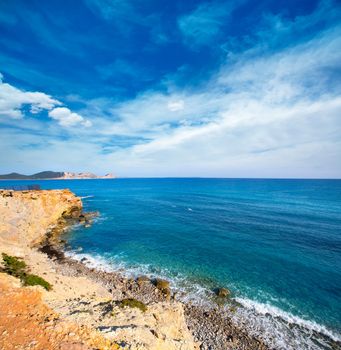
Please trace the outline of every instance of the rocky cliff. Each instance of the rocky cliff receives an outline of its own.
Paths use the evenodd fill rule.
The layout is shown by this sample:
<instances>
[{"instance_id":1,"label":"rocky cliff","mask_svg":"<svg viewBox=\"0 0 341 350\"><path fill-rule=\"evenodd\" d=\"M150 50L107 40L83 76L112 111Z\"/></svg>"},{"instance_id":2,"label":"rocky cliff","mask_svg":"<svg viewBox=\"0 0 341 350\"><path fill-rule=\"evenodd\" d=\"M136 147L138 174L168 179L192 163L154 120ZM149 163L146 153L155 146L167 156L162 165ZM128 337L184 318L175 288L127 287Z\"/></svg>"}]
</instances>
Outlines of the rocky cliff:
<instances>
[{"instance_id":1,"label":"rocky cliff","mask_svg":"<svg viewBox=\"0 0 341 350\"><path fill-rule=\"evenodd\" d=\"M30 191L22 191L0 190L0 245L6 246L10 245L14 247L32 246L42 240L45 236L47 231L57 224L58 220L63 216L70 215L79 215L82 210L82 201L69 190L52 190Z\"/></svg>"},{"instance_id":2,"label":"rocky cliff","mask_svg":"<svg viewBox=\"0 0 341 350\"><path fill-rule=\"evenodd\" d=\"M94 277L97 272L79 263L74 270L71 263L67 264L65 260L61 263L56 259L52 260L35 248L36 244L45 239L47 232L54 232L68 220L84 218L81 200L68 190L16 191L0 190L0 270L0 311L0 349L11 350L15 348L41 350L115 350L123 348L133 350L195 350L197 346L186 324L183 305L177 301L147 302L146 311L133 307L122 307L122 298L132 297L130 289L126 285L130 281L117 276L119 282L108 288L108 284L101 279ZM51 287L45 291L40 283L26 284L27 276L34 277L38 283L42 276ZM12 270L6 269L6 262L4 258L5 254L13 263ZM18 273L12 273L24 263L26 280L21 269ZM91 272L91 276L83 273L82 269ZM153 295L159 291L154 287Z\"/></svg>"}]
</instances>

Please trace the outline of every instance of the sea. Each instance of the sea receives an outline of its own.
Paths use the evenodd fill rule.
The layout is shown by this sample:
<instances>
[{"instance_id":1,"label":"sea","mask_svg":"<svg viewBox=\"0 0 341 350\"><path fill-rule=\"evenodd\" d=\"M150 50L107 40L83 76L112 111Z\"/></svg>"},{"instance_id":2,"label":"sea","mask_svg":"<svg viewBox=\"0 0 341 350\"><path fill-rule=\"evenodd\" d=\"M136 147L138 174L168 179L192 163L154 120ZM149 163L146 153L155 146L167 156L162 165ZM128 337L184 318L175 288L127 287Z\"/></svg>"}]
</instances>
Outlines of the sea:
<instances>
[{"instance_id":1,"label":"sea","mask_svg":"<svg viewBox=\"0 0 341 350\"><path fill-rule=\"evenodd\" d=\"M91 227L77 226L66 234L69 245L67 254L77 259L87 258L87 265L107 270L119 270L123 273L132 276L143 274L153 277L167 278L173 287L185 301L206 305L215 303L214 288L225 287L232 291L232 299L223 307L232 309L231 314L236 323L248 329L250 333L261 337L271 346L277 349L294 350L317 349L335 349L335 342L341 342L341 180L243 179L163 178L123 179L0 181L0 187L38 184L44 189L68 188L81 197L86 211L99 211L100 215Z\"/></svg>"}]
</instances>

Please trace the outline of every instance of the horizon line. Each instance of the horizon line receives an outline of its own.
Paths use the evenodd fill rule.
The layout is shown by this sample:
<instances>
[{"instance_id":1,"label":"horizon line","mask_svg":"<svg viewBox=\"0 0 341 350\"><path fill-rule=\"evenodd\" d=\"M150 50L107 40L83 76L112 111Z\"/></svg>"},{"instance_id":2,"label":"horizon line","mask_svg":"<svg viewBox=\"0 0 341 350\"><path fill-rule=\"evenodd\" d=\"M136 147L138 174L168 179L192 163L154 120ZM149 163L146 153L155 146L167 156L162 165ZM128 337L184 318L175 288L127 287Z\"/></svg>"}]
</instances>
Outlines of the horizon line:
<instances>
[{"instance_id":1,"label":"horizon line","mask_svg":"<svg viewBox=\"0 0 341 350\"><path fill-rule=\"evenodd\" d=\"M77 178L65 179L61 178L41 179L0 179L0 181L60 181L66 181L71 180L69 181L80 180L109 180L130 179L210 179L243 180L341 180L341 177L337 178L326 178L318 177L314 178L310 177L216 177L194 176L122 176L118 176L113 178Z\"/></svg>"}]
</instances>

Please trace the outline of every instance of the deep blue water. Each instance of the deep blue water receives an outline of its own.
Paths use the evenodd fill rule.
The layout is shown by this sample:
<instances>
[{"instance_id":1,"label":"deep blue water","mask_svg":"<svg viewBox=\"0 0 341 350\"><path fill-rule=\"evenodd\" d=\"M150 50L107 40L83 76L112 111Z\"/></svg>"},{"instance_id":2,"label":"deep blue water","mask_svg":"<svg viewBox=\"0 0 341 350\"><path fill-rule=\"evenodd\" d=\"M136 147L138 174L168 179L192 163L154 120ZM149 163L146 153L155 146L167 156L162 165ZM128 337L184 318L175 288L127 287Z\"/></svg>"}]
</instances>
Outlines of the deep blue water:
<instances>
[{"instance_id":1,"label":"deep blue water","mask_svg":"<svg viewBox=\"0 0 341 350\"><path fill-rule=\"evenodd\" d=\"M227 286L245 307L238 317L255 318L251 323L254 330L264 334L281 333L274 336L281 338L273 341L278 346L297 348L322 348L321 344L309 342L313 329L340 339L341 316L341 180L197 179L116 179L108 180L32 181L41 184L43 188L69 188L80 196L91 196L83 199L85 210L99 210L102 217L90 228L78 228L67 236L74 250L81 246L83 255L95 257L95 261L104 261L116 266L124 266L132 271L142 271L171 278L175 286L186 288L195 296L204 298L214 286ZM29 181L0 182L0 185L27 184ZM293 338L285 345L284 335ZM302 325L296 329L295 324Z\"/></svg>"}]
</instances>

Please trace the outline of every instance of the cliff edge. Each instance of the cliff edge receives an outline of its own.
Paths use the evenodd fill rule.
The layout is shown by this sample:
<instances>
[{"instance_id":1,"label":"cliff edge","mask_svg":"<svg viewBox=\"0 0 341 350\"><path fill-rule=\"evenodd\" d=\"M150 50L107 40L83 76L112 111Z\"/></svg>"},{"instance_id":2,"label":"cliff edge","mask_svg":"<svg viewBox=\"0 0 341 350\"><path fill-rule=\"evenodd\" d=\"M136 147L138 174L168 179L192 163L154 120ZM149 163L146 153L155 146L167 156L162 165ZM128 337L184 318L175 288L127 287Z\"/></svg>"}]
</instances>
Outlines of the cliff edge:
<instances>
[{"instance_id":1,"label":"cliff edge","mask_svg":"<svg viewBox=\"0 0 341 350\"><path fill-rule=\"evenodd\" d=\"M79 215L82 210L82 204L81 199L77 197L69 190L54 190L22 191L0 190L0 246L10 246L15 249L32 246L40 242L51 228L56 225L61 217L67 215Z\"/></svg>"},{"instance_id":2,"label":"cliff edge","mask_svg":"<svg viewBox=\"0 0 341 350\"><path fill-rule=\"evenodd\" d=\"M106 350L128 349L133 350L193 350L198 348L186 324L183 305L175 301L149 302L142 309L125 305L122 301L131 301L130 290L124 288L123 278L119 278L122 286L115 282L116 293L99 279L81 273L81 269L87 269L82 265L77 265L77 269L71 269L65 262L61 263L56 259L49 259L47 255L37 249L36 245L44 240L48 232L62 228L66 221L83 217L81 200L68 190L14 191L0 190L0 329L0 349L6 350L19 349L50 350L89 350L93 349ZM97 272L90 270L93 275Z\"/></svg>"}]
</instances>

